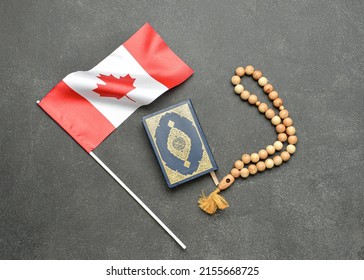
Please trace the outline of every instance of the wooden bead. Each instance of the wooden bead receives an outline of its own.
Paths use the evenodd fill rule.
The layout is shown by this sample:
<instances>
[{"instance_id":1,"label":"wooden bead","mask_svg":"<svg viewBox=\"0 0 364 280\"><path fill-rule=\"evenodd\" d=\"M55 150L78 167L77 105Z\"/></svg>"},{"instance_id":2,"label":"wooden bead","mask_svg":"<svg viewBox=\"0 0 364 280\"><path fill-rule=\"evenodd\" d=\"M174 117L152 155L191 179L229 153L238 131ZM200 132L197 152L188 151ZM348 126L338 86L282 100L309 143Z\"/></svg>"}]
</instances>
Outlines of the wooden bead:
<instances>
[{"instance_id":1,"label":"wooden bead","mask_svg":"<svg viewBox=\"0 0 364 280\"><path fill-rule=\"evenodd\" d=\"M288 145L287 145L286 149L289 154L294 154L296 150L296 147L294 145L290 144Z\"/></svg>"},{"instance_id":2,"label":"wooden bead","mask_svg":"<svg viewBox=\"0 0 364 280\"><path fill-rule=\"evenodd\" d=\"M250 161L250 155L248 154L243 154L242 159L242 160L244 164L248 164Z\"/></svg>"},{"instance_id":3,"label":"wooden bead","mask_svg":"<svg viewBox=\"0 0 364 280\"><path fill-rule=\"evenodd\" d=\"M266 168L270 169L274 167L274 161L271 159L267 159L265 162Z\"/></svg>"},{"instance_id":4,"label":"wooden bead","mask_svg":"<svg viewBox=\"0 0 364 280\"><path fill-rule=\"evenodd\" d=\"M280 98L278 98L273 101L273 105L277 108L278 108L283 104L283 100Z\"/></svg>"},{"instance_id":5,"label":"wooden bead","mask_svg":"<svg viewBox=\"0 0 364 280\"><path fill-rule=\"evenodd\" d=\"M248 99L249 104L253 105L258 101L258 97L255 95L253 94L252 93Z\"/></svg>"},{"instance_id":6,"label":"wooden bead","mask_svg":"<svg viewBox=\"0 0 364 280\"><path fill-rule=\"evenodd\" d=\"M266 150L269 155L273 155L275 153L275 149L273 145L268 145L266 148Z\"/></svg>"},{"instance_id":7,"label":"wooden bead","mask_svg":"<svg viewBox=\"0 0 364 280\"><path fill-rule=\"evenodd\" d=\"M283 124L287 127L294 125L293 124L293 120L292 119L288 117L289 118L285 118L283 121Z\"/></svg>"},{"instance_id":8,"label":"wooden bead","mask_svg":"<svg viewBox=\"0 0 364 280\"><path fill-rule=\"evenodd\" d=\"M232 169L231 169L230 173L234 178L238 178L240 175L240 170L236 169L238 168L234 168Z\"/></svg>"},{"instance_id":9,"label":"wooden bead","mask_svg":"<svg viewBox=\"0 0 364 280\"><path fill-rule=\"evenodd\" d=\"M290 159L290 155L287 151L283 151L280 156L281 156L282 160L286 162L287 161Z\"/></svg>"},{"instance_id":10,"label":"wooden bead","mask_svg":"<svg viewBox=\"0 0 364 280\"><path fill-rule=\"evenodd\" d=\"M262 102L258 101L254 104L258 107L259 107L261 103Z\"/></svg>"},{"instance_id":11,"label":"wooden bead","mask_svg":"<svg viewBox=\"0 0 364 280\"><path fill-rule=\"evenodd\" d=\"M265 103L261 103L258 108L259 112L264 113L268 110L268 105Z\"/></svg>"},{"instance_id":12,"label":"wooden bead","mask_svg":"<svg viewBox=\"0 0 364 280\"><path fill-rule=\"evenodd\" d=\"M283 142L287 141L287 134L285 133L279 133L277 137L277 140L283 143Z\"/></svg>"},{"instance_id":13,"label":"wooden bead","mask_svg":"<svg viewBox=\"0 0 364 280\"><path fill-rule=\"evenodd\" d=\"M273 91L269 93L268 98L273 101L274 100L278 98L279 96L278 92L274 91Z\"/></svg>"},{"instance_id":14,"label":"wooden bead","mask_svg":"<svg viewBox=\"0 0 364 280\"><path fill-rule=\"evenodd\" d=\"M240 160L238 160L234 163L234 167L240 170L241 169L244 167L244 163Z\"/></svg>"},{"instance_id":15,"label":"wooden bead","mask_svg":"<svg viewBox=\"0 0 364 280\"><path fill-rule=\"evenodd\" d=\"M295 145L298 141L298 140L297 136L293 135L292 135L288 137L288 143L291 144Z\"/></svg>"},{"instance_id":16,"label":"wooden bead","mask_svg":"<svg viewBox=\"0 0 364 280\"><path fill-rule=\"evenodd\" d=\"M242 178L247 178L248 177L250 173L248 169L247 168L243 168L242 170L241 168L240 175Z\"/></svg>"},{"instance_id":17,"label":"wooden bead","mask_svg":"<svg viewBox=\"0 0 364 280\"><path fill-rule=\"evenodd\" d=\"M279 141L275 141L273 145L276 151L280 151L283 147L283 143Z\"/></svg>"},{"instance_id":18,"label":"wooden bead","mask_svg":"<svg viewBox=\"0 0 364 280\"><path fill-rule=\"evenodd\" d=\"M274 157L273 160L275 166L280 166L281 165L283 161L281 157L282 156L278 156L278 155Z\"/></svg>"},{"instance_id":19,"label":"wooden bead","mask_svg":"<svg viewBox=\"0 0 364 280\"><path fill-rule=\"evenodd\" d=\"M262 72L260 70L256 70L252 73L254 74L252 75L254 80L259 80L262 76Z\"/></svg>"},{"instance_id":20,"label":"wooden bead","mask_svg":"<svg viewBox=\"0 0 364 280\"><path fill-rule=\"evenodd\" d=\"M283 133L286 134L284 133L286 128L283 124L278 124L276 127L276 132L279 133ZM287 137L286 138L287 140Z\"/></svg>"},{"instance_id":21,"label":"wooden bead","mask_svg":"<svg viewBox=\"0 0 364 280\"><path fill-rule=\"evenodd\" d=\"M283 109L283 111L282 109L279 113L280 118L282 119L286 119L289 115L289 114L288 110Z\"/></svg>"},{"instance_id":22,"label":"wooden bead","mask_svg":"<svg viewBox=\"0 0 364 280\"><path fill-rule=\"evenodd\" d=\"M248 168L250 175L255 175L257 173L257 169L256 165L252 164L251 165L250 164Z\"/></svg>"},{"instance_id":23,"label":"wooden bead","mask_svg":"<svg viewBox=\"0 0 364 280\"><path fill-rule=\"evenodd\" d=\"M250 157L251 161L251 162L255 163L259 161L259 155L256 153L252 153Z\"/></svg>"},{"instance_id":24,"label":"wooden bead","mask_svg":"<svg viewBox=\"0 0 364 280\"><path fill-rule=\"evenodd\" d=\"M264 162L260 161L256 164L258 171L260 171L261 172L265 170L266 168L266 166Z\"/></svg>"},{"instance_id":25,"label":"wooden bead","mask_svg":"<svg viewBox=\"0 0 364 280\"><path fill-rule=\"evenodd\" d=\"M241 99L245 100L249 100L248 99L250 96L250 92L245 90L241 93L241 96L240 94Z\"/></svg>"},{"instance_id":26,"label":"wooden bead","mask_svg":"<svg viewBox=\"0 0 364 280\"><path fill-rule=\"evenodd\" d=\"M263 77L261 77L260 79L259 77L258 84L262 87L264 87L268 82L267 78Z\"/></svg>"},{"instance_id":27,"label":"wooden bead","mask_svg":"<svg viewBox=\"0 0 364 280\"><path fill-rule=\"evenodd\" d=\"M271 93L273 90L273 86L272 85L268 83L269 84L267 84L263 87L263 91L267 94Z\"/></svg>"},{"instance_id":28,"label":"wooden bead","mask_svg":"<svg viewBox=\"0 0 364 280\"><path fill-rule=\"evenodd\" d=\"M235 179L233 175L229 174L227 175L220 181L218 187L216 187L220 190L224 190L231 186L234 183Z\"/></svg>"},{"instance_id":29,"label":"wooden bead","mask_svg":"<svg viewBox=\"0 0 364 280\"><path fill-rule=\"evenodd\" d=\"M235 93L237 94L241 94L244 90L244 86L240 84L237 84L234 88Z\"/></svg>"},{"instance_id":30,"label":"wooden bead","mask_svg":"<svg viewBox=\"0 0 364 280\"><path fill-rule=\"evenodd\" d=\"M268 157L268 153L265 149L261 149L258 153L260 159L264 160Z\"/></svg>"},{"instance_id":31,"label":"wooden bead","mask_svg":"<svg viewBox=\"0 0 364 280\"><path fill-rule=\"evenodd\" d=\"M265 113L266 118L271 119L275 116L275 113L273 109L268 109Z\"/></svg>"},{"instance_id":32,"label":"wooden bead","mask_svg":"<svg viewBox=\"0 0 364 280\"><path fill-rule=\"evenodd\" d=\"M286 128L286 134L290 136L295 134L296 131L294 127L292 126L290 126Z\"/></svg>"},{"instance_id":33,"label":"wooden bead","mask_svg":"<svg viewBox=\"0 0 364 280\"><path fill-rule=\"evenodd\" d=\"M241 77L245 75L245 69L242 67L238 67L238 69L237 67L235 71L236 75L237 75Z\"/></svg>"},{"instance_id":34,"label":"wooden bead","mask_svg":"<svg viewBox=\"0 0 364 280\"><path fill-rule=\"evenodd\" d=\"M245 71L246 75L252 75L254 71L254 67L252 65L248 65L247 67L246 65Z\"/></svg>"},{"instance_id":35,"label":"wooden bead","mask_svg":"<svg viewBox=\"0 0 364 280\"><path fill-rule=\"evenodd\" d=\"M271 119L271 123L274 125L277 125L281 123L281 118L280 117L276 115L277 116L275 116Z\"/></svg>"},{"instance_id":36,"label":"wooden bead","mask_svg":"<svg viewBox=\"0 0 364 280\"><path fill-rule=\"evenodd\" d=\"M284 106L280 106L279 109L280 111L281 109L281 111L285 109L285 107Z\"/></svg>"},{"instance_id":37,"label":"wooden bead","mask_svg":"<svg viewBox=\"0 0 364 280\"><path fill-rule=\"evenodd\" d=\"M242 79L238 76L233 76L231 79L232 84L235 85L240 84L241 80Z\"/></svg>"}]
</instances>

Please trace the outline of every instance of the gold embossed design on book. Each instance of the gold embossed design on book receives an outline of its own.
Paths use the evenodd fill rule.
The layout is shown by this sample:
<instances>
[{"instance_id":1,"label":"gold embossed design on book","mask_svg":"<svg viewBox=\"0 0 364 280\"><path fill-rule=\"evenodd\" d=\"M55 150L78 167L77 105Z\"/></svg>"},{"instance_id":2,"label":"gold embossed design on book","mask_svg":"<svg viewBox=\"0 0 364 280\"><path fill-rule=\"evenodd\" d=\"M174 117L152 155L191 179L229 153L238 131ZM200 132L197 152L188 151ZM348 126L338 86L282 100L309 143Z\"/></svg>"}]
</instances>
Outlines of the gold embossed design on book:
<instances>
[{"instance_id":1,"label":"gold embossed design on book","mask_svg":"<svg viewBox=\"0 0 364 280\"><path fill-rule=\"evenodd\" d=\"M176 157L183 161L186 168L189 168L191 163L188 160L191 149L191 140L189 136L185 133L177 128L174 127L174 122L169 120L168 125L171 129L168 136L167 141L167 147L170 152Z\"/></svg>"}]
</instances>

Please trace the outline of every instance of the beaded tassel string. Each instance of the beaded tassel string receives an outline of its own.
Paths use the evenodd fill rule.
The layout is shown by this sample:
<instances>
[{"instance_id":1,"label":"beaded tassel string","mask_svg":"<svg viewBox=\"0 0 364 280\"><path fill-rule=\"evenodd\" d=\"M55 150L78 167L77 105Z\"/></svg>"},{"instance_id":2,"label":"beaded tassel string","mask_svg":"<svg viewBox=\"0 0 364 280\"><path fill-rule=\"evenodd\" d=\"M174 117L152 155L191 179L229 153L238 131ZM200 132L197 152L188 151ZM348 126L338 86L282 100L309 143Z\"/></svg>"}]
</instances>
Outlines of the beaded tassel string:
<instances>
[{"instance_id":1,"label":"beaded tassel string","mask_svg":"<svg viewBox=\"0 0 364 280\"><path fill-rule=\"evenodd\" d=\"M236 94L243 100L254 106L255 105L260 113L265 114L265 117L270 120L277 133L277 141L256 153L242 155L241 159L235 161L234 165L229 174L224 177L218 184L216 189L207 198L203 193L198 202L201 209L209 214L215 213L217 209L223 210L229 206L227 202L223 197L219 195L219 192L226 189L232 185L236 178L241 177L245 179L252 175L254 175L258 172L262 172L267 169L271 169L275 166L279 166L290 159L291 155L295 153L296 149L295 145L298 140L293 122L283 104L283 100L280 98L278 93L263 75L260 70L255 70L253 66L249 65L244 68L239 66L235 72L236 74L231 79ZM277 116L274 110L268 107L268 104L260 102L257 96L244 89L244 87L241 83L241 79L244 75L251 76L263 89L273 103L273 106L280 110ZM286 141L288 142L285 151L280 152L283 148Z\"/></svg>"}]
</instances>

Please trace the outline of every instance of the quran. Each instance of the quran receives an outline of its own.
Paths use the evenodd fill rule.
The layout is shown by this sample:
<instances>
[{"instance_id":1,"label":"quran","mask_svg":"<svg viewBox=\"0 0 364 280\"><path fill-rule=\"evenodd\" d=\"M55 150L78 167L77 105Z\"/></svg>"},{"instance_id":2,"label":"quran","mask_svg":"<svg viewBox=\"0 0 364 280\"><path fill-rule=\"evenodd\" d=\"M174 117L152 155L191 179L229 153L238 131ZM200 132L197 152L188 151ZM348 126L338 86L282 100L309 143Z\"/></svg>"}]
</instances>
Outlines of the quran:
<instances>
[{"instance_id":1,"label":"quran","mask_svg":"<svg viewBox=\"0 0 364 280\"><path fill-rule=\"evenodd\" d=\"M167 108L144 117L142 121L168 186L172 188L217 169L217 166L213 157L210 149L190 100L187 100Z\"/></svg>"}]
</instances>

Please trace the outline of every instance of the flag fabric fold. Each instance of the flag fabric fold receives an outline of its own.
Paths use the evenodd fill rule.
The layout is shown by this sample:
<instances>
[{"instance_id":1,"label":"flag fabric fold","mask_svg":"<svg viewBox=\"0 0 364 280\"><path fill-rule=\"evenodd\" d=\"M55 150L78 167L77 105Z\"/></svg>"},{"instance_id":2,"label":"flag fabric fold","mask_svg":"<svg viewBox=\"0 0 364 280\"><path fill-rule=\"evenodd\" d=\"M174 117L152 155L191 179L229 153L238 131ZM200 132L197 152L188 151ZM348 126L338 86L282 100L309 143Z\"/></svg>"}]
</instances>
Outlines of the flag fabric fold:
<instances>
[{"instance_id":1,"label":"flag fabric fold","mask_svg":"<svg viewBox=\"0 0 364 280\"><path fill-rule=\"evenodd\" d=\"M176 55L152 27L147 23L122 45L92 69L88 71L79 71L69 74L60 82L39 102L39 106L51 117L89 153L95 148L139 107L150 103L168 90L180 84L193 74L193 70Z\"/></svg>"}]
</instances>

